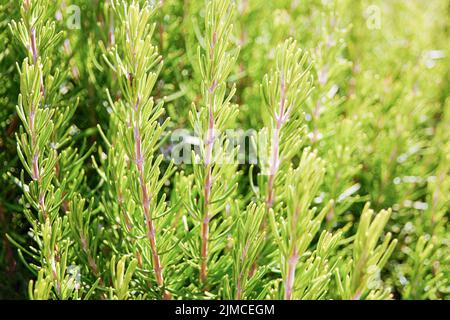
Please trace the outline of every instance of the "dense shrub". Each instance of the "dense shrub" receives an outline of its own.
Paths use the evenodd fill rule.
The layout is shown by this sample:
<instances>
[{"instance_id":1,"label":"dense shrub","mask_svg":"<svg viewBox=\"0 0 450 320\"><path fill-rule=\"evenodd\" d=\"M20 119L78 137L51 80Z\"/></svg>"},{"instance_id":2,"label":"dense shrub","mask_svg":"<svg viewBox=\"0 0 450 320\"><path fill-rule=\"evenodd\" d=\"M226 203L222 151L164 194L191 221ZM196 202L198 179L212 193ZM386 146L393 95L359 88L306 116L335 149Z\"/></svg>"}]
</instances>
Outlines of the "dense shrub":
<instances>
[{"instance_id":1,"label":"dense shrub","mask_svg":"<svg viewBox=\"0 0 450 320\"><path fill-rule=\"evenodd\" d=\"M127 0L92 1L88 0L0 0L0 231L0 298L61 299L443 299L449 298L450 109L449 90L449 2L445 0L424 1L279 0L181 0L149 1Z\"/></svg>"}]
</instances>

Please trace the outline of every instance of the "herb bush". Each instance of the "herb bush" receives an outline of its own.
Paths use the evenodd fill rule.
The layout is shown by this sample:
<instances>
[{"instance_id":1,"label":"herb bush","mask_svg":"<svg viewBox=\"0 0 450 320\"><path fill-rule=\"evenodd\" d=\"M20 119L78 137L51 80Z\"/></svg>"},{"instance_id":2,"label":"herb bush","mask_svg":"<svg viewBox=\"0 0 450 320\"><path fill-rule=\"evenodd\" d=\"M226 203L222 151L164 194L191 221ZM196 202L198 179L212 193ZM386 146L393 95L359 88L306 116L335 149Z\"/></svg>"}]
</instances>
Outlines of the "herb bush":
<instances>
[{"instance_id":1,"label":"herb bush","mask_svg":"<svg viewBox=\"0 0 450 320\"><path fill-rule=\"evenodd\" d=\"M449 1L313 0L296 1L230 0L99 1L83 0L0 0L0 178L0 297L39 299L445 299L449 297L450 105L449 97Z\"/></svg>"}]
</instances>

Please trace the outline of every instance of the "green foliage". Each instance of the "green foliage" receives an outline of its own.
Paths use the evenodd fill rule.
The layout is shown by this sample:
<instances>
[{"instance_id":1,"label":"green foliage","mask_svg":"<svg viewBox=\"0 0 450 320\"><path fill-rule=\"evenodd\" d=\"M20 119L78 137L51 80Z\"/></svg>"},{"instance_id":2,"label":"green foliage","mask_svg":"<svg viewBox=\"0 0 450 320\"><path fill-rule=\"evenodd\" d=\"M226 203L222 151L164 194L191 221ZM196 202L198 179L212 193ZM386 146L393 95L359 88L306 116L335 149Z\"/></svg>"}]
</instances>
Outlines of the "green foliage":
<instances>
[{"instance_id":1,"label":"green foliage","mask_svg":"<svg viewBox=\"0 0 450 320\"><path fill-rule=\"evenodd\" d=\"M201 138L199 160L194 152L192 156L194 185L189 197L196 200L194 206L188 205L188 209L196 223L200 228L199 233L200 243L191 248L192 252L200 253L200 257L196 255L192 258L197 261L200 268L200 281L205 285L212 285L212 281L208 284L208 268L215 270L220 269L219 253L223 250L226 243L225 237L231 224L230 218L219 216L225 212L236 185L236 181L233 176L237 177L236 168L231 158L235 153L227 154L229 148L227 138L222 132L232 126L237 113L237 105L230 102L235 92L235 86L227 93L227 81L236 61L238 52L237 48L232 48L232 23L234 16L235 4L231 1L219 1L215 0L207 3L205 10L204 33L197 51L198 61L198 67L201 77L201 93L202 99L199 106L194 105L190 115L190 121L197 136ZM218 273L214 282L218 281L223 277Z\"/></svg>"},{"instance_id":2,"label":"green foliage","mask_svg":"<svg viewBox=\"0 0 450 320\"><path fill-rule=\"evenodd\" d=\"M448 2L317 0L294 1L232 0L179 1L110 0L101 1L0 0L0 279L0 298L73 299L448 299L450 274L448 221L450 197L450 101L448 97Z\"/></svg>"},{"instance_id":3,"label":"green foliage","mask_svg":"<svg viewBox=\"0 0 450 320\"><path fill-rule=\"evenodd\" d=\"M374 217L374 212L366 205L363 210L358 228L353 244L353 251L352 258L339 269L339 266L336 272L338 286L341 297L345 299L359 299L363 298L374 299L388 299L389 293L380 289L380 273L395 247L397 242L396 240L391 241L392 235L389 233L385 236L381 244L377 245L380 236L390 216L390 211L383 210Z\"/></svg>"}]
</instances>

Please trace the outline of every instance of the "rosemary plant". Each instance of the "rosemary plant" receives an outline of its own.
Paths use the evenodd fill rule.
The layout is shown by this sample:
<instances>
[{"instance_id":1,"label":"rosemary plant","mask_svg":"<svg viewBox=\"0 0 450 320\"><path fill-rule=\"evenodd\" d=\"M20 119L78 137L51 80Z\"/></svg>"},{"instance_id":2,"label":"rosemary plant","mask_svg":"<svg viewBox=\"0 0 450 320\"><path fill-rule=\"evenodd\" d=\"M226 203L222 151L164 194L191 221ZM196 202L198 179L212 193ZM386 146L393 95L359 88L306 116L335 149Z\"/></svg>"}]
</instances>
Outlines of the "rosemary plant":
<instances>
[{"instance_id":1,"label":"rosemary plant","mask_svg":"<svg viewBox=\"0 0 450 320\"><path fill-rule=\"evenodd\" d=\"M407 299L448 299L450 274L448 229L450 182L450 101L448 97L448 1L314 0L297 1L231 0L178 1L114 0L103 1L75 0L0 0L0 280L0 298L59 299Z\"/></svg>"},{"instance_id":2,"label":"rosemary plant","mask_svg":"<svg viewBox=\"0 0 450 320\"><path fill-rule=\"evenodd\" d=\"M126 222L122 226L135 240L141 252L131 252L138 255L141 268L150 267L153 271L153 278L163 297L168 300L171 294L165 289L164 270L164 263L175 262L171 252L167 249L170 244L170 236L160 237L164 231L164 215L168 209L163 197L158 199L158 194L173 171L170 163L160 178L160 166L164 155L154 155L168 121L161 124L157 121L163 113L163 102L155 103L151 94L162 65L162 60L151 40L156 25L149 23L155 10L147 4L143 6L136 2L129 3L118 1L111 4L120 27L115 30L115 45L106 59L117 76L122 97L117 103L110 102L113 109L116 123L113 129L118 143L117 151L111 147L110 157L117 157L121 159L119 170L129 170L129 174L116 175L118 181L115 187L119 189L121 205L132 210L119 213ZM167 260L161 256L161 251L166 251ZM125 262L120 260L121 265Z\"/></svg>"},{"instance_id":3,"label":"rosemary plant","mask_svg":"<svg viewBox=\"0 0 450 320\"><path fill-rule=\"evenodd\" d=\"M233 150L230 155L229 147L224 130L230 128L237 113L237 107L231 100L235 92L235 86L228 91L226 82L237 58L238 48L232 46L233 23L235 4L231 0L221 1L214 0L207 3L205 11L204 35L202 39L202 44L198 49L198 66L201 76L201 93L202 99L198 108L194 103L190 116L191 123L197 136L201 137L199 161L196 160L197 155L193 153L194 173L194 192L190 195L190 199L196 199L196 204L192 206L187 204L188 209L200 226L199 234L200 240L199 251L199 274L200 280L205 286L208 281L208 264L210 268L217 268L211 258L221 251L224 243L223 238L230 223L229 219L218 215L226 210L229 205L229 199L235 188L236 167L233 163ZM209 242L214 239L213 245Z\"/></svg>"}]
</instances>

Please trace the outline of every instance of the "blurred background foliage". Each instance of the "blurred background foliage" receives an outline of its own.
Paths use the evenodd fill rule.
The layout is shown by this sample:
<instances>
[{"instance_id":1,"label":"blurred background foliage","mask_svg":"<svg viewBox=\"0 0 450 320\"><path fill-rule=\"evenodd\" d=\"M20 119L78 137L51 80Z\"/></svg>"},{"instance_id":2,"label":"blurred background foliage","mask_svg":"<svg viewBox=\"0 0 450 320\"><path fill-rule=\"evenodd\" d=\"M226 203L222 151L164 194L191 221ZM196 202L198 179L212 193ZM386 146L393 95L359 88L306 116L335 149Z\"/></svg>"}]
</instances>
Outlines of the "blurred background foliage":
<instances>
[{"instance_id":1,"label":"blurred background foliage","mask_svg":"<svg viewBox=\"0 0 450 320\"><path fill-rule=\"evenodd\" d=\"M359 0L238 0L233 43L241 48L238 60L228 80L237 84L233 102L239 105L239 113L235 126L244 129L260 129L268 114L264 113L260 87L263 78L274 62L274 51L277 45L292 36L302 49L308 51L313 61L314 90L304 106L306 128L303 144L315 148L324 162L326 173L316 203L335 201L322 229L355 234L366 200L375 211L392 208L392 214L386 228L399 241L383 272L383 278L396 299L448 299L450 273L449 264L450 142L449 56L450 52L450 1L446 0ZM53 7L58 30L64 31L64 38L54 58L59 64L69 66L70 74L65 84L70 95L80 100L71 122L76 126L74 142L81 152L91 145L96 144L92 156L84 160L85 182L80 192L87 198L94 196L102 183L94 164L104 162L102 155L106 147L97 125L106 129L110 120L106 89L116 96L120 89L102 56L112 44L115 21L109 1L89 0L56 0ZM20 87L16 63L20 64L26 55L15 42L8 27L8 22L21 18L16 1L0 0L0 299L26 298L28 281L34 276L6 234L25 247L32 243L27 234L29 226L22 212L23 204L19 178L22 167L17 157L15 134L20 123L15 108ZM189 112L192 102L197 103L201 100L201 79L196 69L197 46L203 34L204 0L161 0L158 4L154 42L165 62L153 91L156 102L163 100L170 120L168 130L189 127ZM66 9L71 5L79 6L81 30L70 29L66 22L70 16ZM251 194L247 174L243 174L240 183L240 194ZM101 209L102 198L96 197L92 205Z\"/></svg>"}]
</instances>

